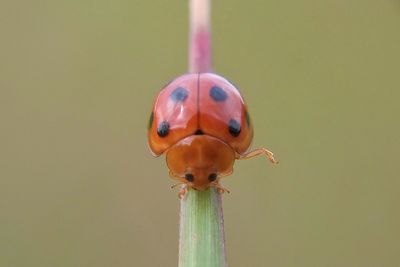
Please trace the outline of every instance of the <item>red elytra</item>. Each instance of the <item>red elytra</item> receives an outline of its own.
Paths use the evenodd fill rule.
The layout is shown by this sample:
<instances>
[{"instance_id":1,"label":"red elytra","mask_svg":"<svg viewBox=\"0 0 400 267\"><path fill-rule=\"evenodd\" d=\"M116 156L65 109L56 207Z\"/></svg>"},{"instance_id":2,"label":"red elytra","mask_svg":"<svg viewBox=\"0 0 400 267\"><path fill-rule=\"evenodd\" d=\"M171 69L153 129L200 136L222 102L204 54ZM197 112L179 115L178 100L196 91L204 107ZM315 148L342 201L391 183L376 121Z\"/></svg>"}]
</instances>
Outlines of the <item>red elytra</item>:
<instances>
[{"instance_id":1,"label":"red elytra","mask_svg":"<svg viewBox=\"0 0 400 267\"><path fill-rule=\"evenodd\" d=\"M248 151L253 137L253 129L245 103L239 92L234 85L224 78L214 73L195 73L183 75L175 79L163 88L157 97L152 111L148 129L148 145L154 156L159 156L166 152L166 159L171 177L186 185L180 192L181 197L186 191L187 187L203 190L213 186L223 192L227 190L220 185L220 178L232 173L234 161L238 159L247 159L259 155L265 155L272 163L276 163L272 152L264 148Z\"/></svg>"}]
</instances>

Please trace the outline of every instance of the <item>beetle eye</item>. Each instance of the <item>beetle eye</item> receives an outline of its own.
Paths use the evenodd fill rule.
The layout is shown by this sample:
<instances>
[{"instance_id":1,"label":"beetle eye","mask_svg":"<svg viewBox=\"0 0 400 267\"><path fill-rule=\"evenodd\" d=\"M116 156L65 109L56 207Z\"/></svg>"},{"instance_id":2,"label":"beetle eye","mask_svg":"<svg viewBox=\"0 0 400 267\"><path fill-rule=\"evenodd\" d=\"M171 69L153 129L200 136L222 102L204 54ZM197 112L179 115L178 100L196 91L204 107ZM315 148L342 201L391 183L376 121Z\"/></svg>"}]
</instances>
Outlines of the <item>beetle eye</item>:
<instances>
[{"instance_id":1,"label":"beetle eye","mask_svg":"<svg viewBox=\"0 0 400 267\"><path fill-rule=\"evenodd\" d=\"M190 182L193 182L194 178L193 174L188 173L186 174L185 175L185 179Z\"/></svg>"},{"instance_id":2,"label":"beetle eye","mask_svg":"<svg viewBox=\"0 0 400 267\"><path fill-rule=\"evenodd\" d=\"M216 173L212 173L208 176L208 180L211 182L215 181L217 177L217 174Z\"/></svg>"}]
</instances>

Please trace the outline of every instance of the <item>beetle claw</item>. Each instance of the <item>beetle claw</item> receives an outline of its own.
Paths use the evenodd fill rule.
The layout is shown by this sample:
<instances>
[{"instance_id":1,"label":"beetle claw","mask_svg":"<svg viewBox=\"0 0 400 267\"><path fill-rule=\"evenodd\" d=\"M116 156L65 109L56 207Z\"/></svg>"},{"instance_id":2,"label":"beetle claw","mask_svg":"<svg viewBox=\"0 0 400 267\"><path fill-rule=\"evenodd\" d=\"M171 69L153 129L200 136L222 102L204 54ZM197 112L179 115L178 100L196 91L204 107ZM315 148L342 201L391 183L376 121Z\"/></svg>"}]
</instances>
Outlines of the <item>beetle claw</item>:
<instances>
[{"instance_id":1,"label":"beetle claw","mask_svg":"<svg viewBox=\"0 0 400 267\"><path fill-rule=\"evenodd\" d=\"M183 185L178 194L179 199L181 199L181 201L184 197L188 189L187 190L187 185Z\"/></svg>"}]
</instances>

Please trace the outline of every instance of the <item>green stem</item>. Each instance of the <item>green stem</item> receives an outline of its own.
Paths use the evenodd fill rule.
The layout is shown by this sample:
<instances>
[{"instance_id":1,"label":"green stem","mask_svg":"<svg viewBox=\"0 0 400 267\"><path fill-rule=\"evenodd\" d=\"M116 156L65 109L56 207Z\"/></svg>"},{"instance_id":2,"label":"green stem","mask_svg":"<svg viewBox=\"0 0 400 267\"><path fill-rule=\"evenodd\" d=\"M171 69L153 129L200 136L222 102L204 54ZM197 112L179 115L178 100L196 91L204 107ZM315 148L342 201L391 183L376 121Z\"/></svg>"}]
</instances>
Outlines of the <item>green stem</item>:
<instances>
[{"instance_id":1,"label":"green stem","mask_svg":"<svg viewBox=\"0 0 400 267\"><path fill-rule=\"evenodd\" d=\"M225 248L223 215L221 195L215 187L204 191L189 189L181 200L180 221L179 256L179 267L227 267ZM212 72L212 58L210 22L210 0L189 0L190 22L189 45L189 72L195 73L208 72Z\"/></svg>"},{"instance_id":2,"label":"green stem","mask_svg":"<svg viewBox=\"0 0 400 267\"><path fill-rule=\"evenodd\" d=\"M180 235L179 258L179 267L223 267L227 266L225 250L223 214L221 195L214 187L205 191L189 189L181 201L180 222Z\"/></svg>"}]
</instances>

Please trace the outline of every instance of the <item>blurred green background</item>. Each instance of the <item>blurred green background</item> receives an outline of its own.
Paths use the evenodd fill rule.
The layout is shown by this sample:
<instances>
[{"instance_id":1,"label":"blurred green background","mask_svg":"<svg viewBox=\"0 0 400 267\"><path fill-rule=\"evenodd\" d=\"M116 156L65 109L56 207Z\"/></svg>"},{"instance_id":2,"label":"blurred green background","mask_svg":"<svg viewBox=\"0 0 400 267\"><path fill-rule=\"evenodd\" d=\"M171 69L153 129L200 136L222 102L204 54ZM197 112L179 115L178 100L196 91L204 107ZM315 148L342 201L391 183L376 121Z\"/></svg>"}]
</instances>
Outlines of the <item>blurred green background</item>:
<instances>
[{"instance_id":1,"label":"blurred green background","mask_svg":"<svg viewBox=\"0 0 400 267\"><path fill-rule=\"evenodd\" d=\"M171 183L163 158L153 159L148 151L145 138L147 121L154 98L164 83L187 70L187 1L105 1L24 1L0 0L0 267L122 266L177 266L179 204L176 190L169 190ZM223 181L233 193L224 196L225 222L229 266L322 266L353 267L400 266L400 187L399 176L400 124L400 4L397 0L258 1L218 0L213 5L213 34L215 71L236 82L248 103L255 126L254 146L265 146L274 151L281 164L275 167L262 158L237 163L234 174Z\"/></svg>"}]
</instances>

